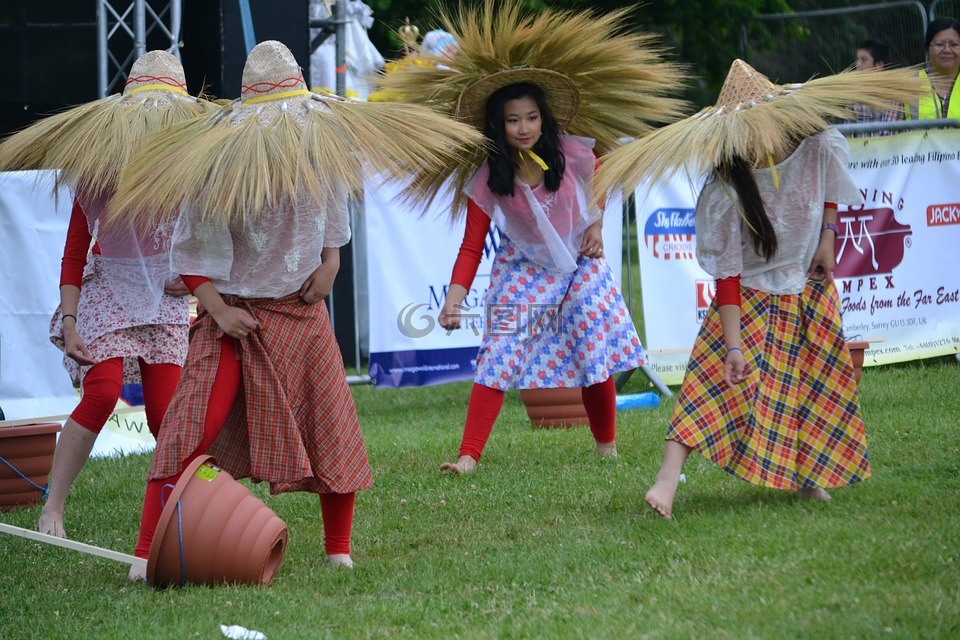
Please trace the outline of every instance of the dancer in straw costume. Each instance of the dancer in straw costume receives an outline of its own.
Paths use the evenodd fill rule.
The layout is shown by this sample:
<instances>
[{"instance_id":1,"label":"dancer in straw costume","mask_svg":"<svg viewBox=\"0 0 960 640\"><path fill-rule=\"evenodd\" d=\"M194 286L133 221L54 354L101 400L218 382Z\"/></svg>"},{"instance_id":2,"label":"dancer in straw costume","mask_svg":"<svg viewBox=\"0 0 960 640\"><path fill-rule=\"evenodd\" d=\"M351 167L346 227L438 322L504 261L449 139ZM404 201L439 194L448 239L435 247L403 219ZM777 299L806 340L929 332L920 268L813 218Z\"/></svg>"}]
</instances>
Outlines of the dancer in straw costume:
<instances>
[{"instance_id":1,"label":"dancer in straw costume","mask_svg":"<svg viewBox=\"0 0 960 640\"><path fill-rule=\"evenodd\" d=\"M624 32L622 22L627 10L605 15L551 11L527 16L516 2L487 2L477 9L464 9L455 17L443 16L444 28L455 36L458 45L450 57L433 59L437 66L408 65L385 76L382 87L403 99L426 104L485 131L489 150L466 153L451 177L456 191L453 215L460 215L466 199L466 231L438 323L449 329L460 327L462 304L476 274L491 221L503 233L485 299L487 326L480 350L458 460L441 464L441 470L457 474L474 471L509 388L580 387L597 450L599 454L616 455L616 392L612 374L644 363L643 349L602 251L602 208L595 205L587 187L596 166L594 148L609 149L620 138L650 129L647 121L675 116L680 104L666 95L679 91L682 78L677 67L662 62L646 36ZM449 172L421 172L415 184L435 190L449 178Z\"/></svg>"},{"instance_id":2,"label":"dancer in straw costume","mask_svg":"<svg viewBox=\"0 0 960 640\"><path fill-rule=\"evenodd\" d=\"M324 303L339 269L339 248L349 240L347 199L361 188L361 160L368 160L384 174L407 174L421 163L431 166L449 162L445 149L480 143L475 132L426 109L405 105L367 105L309 93L295 58L282 43L270 41L256 45L243 68L242 97L215 115L172 128L145 147L124 176L115 211L118 216L152 200L184 208L174 228L172 263L200 302L199 316L191 328L190 348L182 380L171 403L150 470L136 555L146 558L160 514L163 487L175 483L183 469L194 457L209 452L231 475L269 482L271 493L305 491L319 493L327 556L332 563L352 566L350 540L356 492L373 484L356 412L344 374L343 364Z\"/></svg>"},{"instance_id":3,"label":"dancer in straw costume","mask_svg":"<svg viewBox=\"0 0 960 640\"><path fill-rule=\"evenodd\" d=\"M616 151L601 164L597 184L635 184L646 175L656 180L684 164L711 177L699 197L695 213L698 262L717 280L716 295L695 342L667 436L662 466L645 501L664 518L670 518L683 462L694 449L728 472L747 481L823 500L830 499L824 488L843 486L869 478L870 470L853 369L844 339L837 294L832 279L838 203L861 204L861 194L847 170L847 144L839 133L828 128L828 118L854 115L847 107L852 101L883 106L898 96L915 95L920 87L910 71L847 72L797 85L778 87L743 61L734 61L716 104Z\"/></svg>"},{"instance_id":4,"label":"dancer in straw costume","mask_svg":"<svg viewBox=\"0 0 960 640\"><path fill-rule=\"evenodd\" d=\"M137 214L147 223L135 228L129 220L121 218L106 226L102 218L119 175L145 136L213 109L213 104L188 96L181 62L165 51L151 51L135 61L121 95L114 95L42 120L0 144L0 166L5 170L28 169L60 169L57 184L69 186L75 195L61 271L60 304L51 322L51 339L64 353L64 365L74 383L82 389L82 399L67 421L58 440L52 468L49 492L37 527L41 532L64 537L63 512L69 489L87 459L98 435L116 406L123 383L142 382L148 427L155 437L178 381L187 350L188 303L186 287L169 271L170 225L160 224L150 207Z\"/></svg>"}]
</instances>

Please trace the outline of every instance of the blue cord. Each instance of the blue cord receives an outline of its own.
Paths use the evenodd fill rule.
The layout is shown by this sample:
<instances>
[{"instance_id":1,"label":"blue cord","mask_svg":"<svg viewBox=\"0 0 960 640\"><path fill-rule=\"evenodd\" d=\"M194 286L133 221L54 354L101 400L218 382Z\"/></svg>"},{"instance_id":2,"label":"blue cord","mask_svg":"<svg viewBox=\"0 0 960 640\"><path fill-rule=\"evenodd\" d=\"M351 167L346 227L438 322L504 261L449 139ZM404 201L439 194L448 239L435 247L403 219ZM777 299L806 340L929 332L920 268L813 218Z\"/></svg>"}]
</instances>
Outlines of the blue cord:
<instances>
[{"instance_id":1,"label":"blue cord","mask_svg":"<svg viewBox=\"0 0 960 640\"><path fill-rule=\"evenodd\" d=\"M179 537L181 573L181 587L186 584L184 548L182 525L182 519L181 504L178 500L177 505L178 531Z\"/></svg>"},{"instance_id":2,"label":"blue cord","mask_svg":"<svg viewBox=\"0 0 960 640\"><path fill-rule=\"evenodd\" d=\"M37 489L42 491L41 500L45 500L49 492L49 485L41 486L34 482L8 461L2 457L0 457L0 462L4 463L24 480Z\"/></svg>"}]
</instances>

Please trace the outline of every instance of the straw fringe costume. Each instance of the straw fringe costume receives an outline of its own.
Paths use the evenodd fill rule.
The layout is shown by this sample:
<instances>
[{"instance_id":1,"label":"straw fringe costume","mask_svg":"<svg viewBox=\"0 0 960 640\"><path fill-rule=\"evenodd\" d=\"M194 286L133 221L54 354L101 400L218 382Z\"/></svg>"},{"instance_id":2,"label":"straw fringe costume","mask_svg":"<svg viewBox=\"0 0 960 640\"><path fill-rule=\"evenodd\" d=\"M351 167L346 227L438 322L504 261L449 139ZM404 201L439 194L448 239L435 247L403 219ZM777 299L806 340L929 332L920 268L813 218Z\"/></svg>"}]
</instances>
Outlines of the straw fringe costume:
<instances>
[{"instance_id":1,"label":"straw fringe costume","mask_svg":"<svg viewBox=\"0 0 960 640\"><path fill-rule=\"evenodd\" d=\"M165 128L212 111L212 103L188 95L180 61L165 51L149 51L134 62L121 95L109 96L44 119L7 139L0 147L0 168L7 170L36 169L58 170L55 189L65 185L73 192L74 204L65 244L60 283L60 303L51 320L50 339L64 353L63 364L74 384L82 389L81 399L61 432L51 469L49 493L38 523L40 532L64 537L63 516L67 495L108 419L115 409L124 383L142 382L144 409L150 432L157 438L169 402L178 383L186 354L189 313L188 298L167 293L165 287L176 278L170 271L171 228L149 202L133 216L117 217L108 223L106 214L122 171L145 139Z\"/></svg>"},{"instance_id":2,"label":"straw fringe costume","mask_svg":"<svg viewBox=\"0 0 960 640\"><path fill-rule=\"evenodd\" d=\"M385 176L407 175L416 167L448 163L452 146L477 144L480 137L467 127L444 119L428 110L407 105L368 105L310 93L292 53L280 42L266 40L251 51L244 69L241 97L212 117L202 117L166 131L143 150L124 177L116 199L116 215L138 210L143 202L161 202L171 218L175 215L171 264L202 302L191 330L190 348L182 378L157 445L146 494L136 555L146 558L160 514L163 486L175 483L190 460L207 452L234 477L269 482L271 493L306 491L320 494L327 555L349 555L355 492L374 486L355 407L346 381L343 362L320 290L313 295L315 278L334 279L338 265L325 261L350 240L348 199L361 191L364 160ZM238 333L237 325L222 326L208 307L213 302L217 311L257 324Z\"/></svg>"},{"instance_id":3,"label":"straw fringe costume","mask_svg":"<svg viewBox=\"0 0 960 640\"><path fill-rule=\"evenodd\" d=\"M88 429L98 433L116 405L121 383L141 382L142 373L165 389L159 402L146 383L144 388L149 426L155 435L187 352L188 298L164 294L164 284L175 277L169 270L170 226L163 223L149 206L136 214L144 223L137 229L127 216L106 224L106 211L122 170L146 137L173 124L212 111L212 103L188 96L180 62L166 51L150 51L135 61L121 95L112 95L46 118L7 139L0 147L0 165L4 170L59 169L55 186L68 186L75 195L63 261L61 285L74 285L81 291L75 315L76 330L96 365L81 365L65 354L63 363L73 383L83 389L83 397L72 417ZM62 307L58 307L50 322L50 339L59 349L65 350ZM103 371L97 375L96 391L84 382L88 373L99 366ZM177 370L158 368L162 373L144 373L152 365L172 365Z\"/></svg>"},{"instance_id":4,"label":"straw fringe costume","mask_svg":"<svg viewBox=\"0 0 960 640\"><path fill-rule=\"evenodd\" d=\"M855 483L871 475L853 368L844 340L837 292L831 280L837 203L857 205L863 200L847 169L847 145L841 134L829 129L829 119L855 118L851 102L883 107L898 96L915 95L922 89L911 70L846 72L800 84L777 86L740 59L732 64L717 103L686 119L660 129L603 157L594 183L599 190L616 183L635 187L643 178L655 183L684 167L693 174L712 177L699 196L695 214L698 263L717 280L717 293L697 336L667 436L662 467L645 501L664 518L670 518L682 467L690 450L696 450L725 470L746 481L821 499L830 498L822 489ZM751 183L757 186L760 204L751 201ZM740 325L724 329L722 318Z\"/></svg>"},{"instance_id":5,"label":"straw fringe costume","mask_svg":"<svg viewBox=\"0 0 960 640\"><path fill-rule=\"evenodd\" d=\"M667 121L678 115L681 102L669 96L678 92L684 76L676 66L663 62L648 36L626 31L623 24L627 9L605 14L548 10L533 15L524 11L518 2L485 2L475 8L461 7L455 15L441 15L444 30L452 34L457 46L442 59L421 48L418 59L426 63L401 65L380 79L380 91L397 99L425 105L473 125L487 135L488 148L465 149L452 169L419 171L411 184L413 193L431 198L447 184L454 193L452 216L467 215L467 231L450 282L469 292L480 260L483 238L492 223L502 234L485 299L486 319L459 457L479 460L508 388L580 387L597 447L615 453L615 388L611 374L644 364L643 348L603 253L580 255L586 233L603 216L590 185L596 165L595 151L608 151L622 138L650 130L650 123ZM543 160L542 136L522 152L496 140L500 134L486 114L492 95L524 85L536 85L559 134L557 159ZM546 172L540 185L519 179L519 164L506 154L526 154ZM494 191L491 174L504 162L513 165L512 194ZM467 471L459 463L440 468L457 472ZM558 172L558 186L546 186ZM442 316L453 298L448 293Z\"/></svg>"}]
</instances>

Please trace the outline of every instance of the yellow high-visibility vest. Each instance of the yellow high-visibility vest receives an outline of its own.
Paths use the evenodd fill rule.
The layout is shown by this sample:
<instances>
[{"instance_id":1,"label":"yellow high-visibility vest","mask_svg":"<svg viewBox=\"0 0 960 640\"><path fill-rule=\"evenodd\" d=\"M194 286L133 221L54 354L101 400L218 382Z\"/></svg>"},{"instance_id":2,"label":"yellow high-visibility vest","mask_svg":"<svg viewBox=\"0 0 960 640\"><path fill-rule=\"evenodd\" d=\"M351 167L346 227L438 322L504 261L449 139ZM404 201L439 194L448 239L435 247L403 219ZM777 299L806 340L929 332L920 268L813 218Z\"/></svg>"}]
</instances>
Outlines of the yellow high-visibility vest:
<instances>
[{"instance_id":1,"label":"yellow high-visibility vest","mask_svg":"<svg viewBox=\"0 0 960 640\"><path fill-rule=\"evenodd\" d=\"M926 71L919 71L919 77L924 80L927 91L919 100L918 104L914 105L904 102L904 115L906 120L917 119L936 119L946 117L960 120L960 82L955 81L952 87L946 114L942 114L942 105L940 97L934 92Z\"/></svg>"}]
</instances>

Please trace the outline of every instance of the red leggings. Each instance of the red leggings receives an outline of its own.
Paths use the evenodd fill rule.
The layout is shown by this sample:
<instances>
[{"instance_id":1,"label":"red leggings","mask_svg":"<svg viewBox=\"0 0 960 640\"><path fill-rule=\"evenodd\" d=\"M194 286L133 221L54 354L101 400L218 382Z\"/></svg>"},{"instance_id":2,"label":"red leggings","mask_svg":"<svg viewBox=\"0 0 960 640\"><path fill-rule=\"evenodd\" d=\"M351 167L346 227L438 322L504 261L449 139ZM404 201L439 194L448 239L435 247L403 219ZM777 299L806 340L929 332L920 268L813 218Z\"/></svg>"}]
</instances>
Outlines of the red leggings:
<instances>
[{"instance_id":1,"label":"red leggings","mask_svg":"<svg viewBox=\"0 0 960 640\"><path fill-rule=\"evenodd\" d=\"M123 358L115 357L101 362L91 367L84 377L82 384L83 391L81 401L70 416L78 424L91 432L99 434L108 419L115 409L122 389L123 373ZM181 376L181 367L170 363L148 364L141 358L139 362L148 428L156 439L165 412Z\"/></svg>"},{"instance_id":2,"label":"red leggings","mask_svg":"<svg viewBox=\"0 0 960 640\"><path fill-rule=\"evenodd\" d=\"M488 440L497 417L502 407L505 392L475 383L472 388L468 406L466 422L459 453L460 456L468 455L478 460ZM589 421L590 427L596 442L603 444L614 442L616 435L616 388L613 378L609 377L606 381L582 389L582 397Z\"/></svg>"},{"instance_id":3,"label":"red leggings","mask_svg":"<svg viewBox=\"0 0 960 640\"><path fill-rule=\"evenodd\" d=\"M224 335L221 341L221 350L217 372L211 388L209 401L204 422L204 436L195 451L183 461L181 469L185 468L191 461L208 451L218 436L234 404L242 382L241 364L236 357L236 344L234 339ZM349 554L355 493L343 494L320 494L320 501L324 527L326 554ZM141 519L139 539L134 553L137 557L146 558L163 508L164 486L175 485L183 471L168 478L148 481Z\"/></svg>"}]
</instances>

